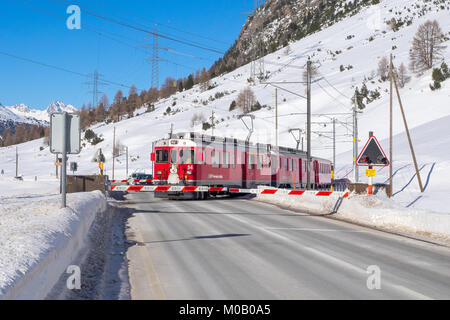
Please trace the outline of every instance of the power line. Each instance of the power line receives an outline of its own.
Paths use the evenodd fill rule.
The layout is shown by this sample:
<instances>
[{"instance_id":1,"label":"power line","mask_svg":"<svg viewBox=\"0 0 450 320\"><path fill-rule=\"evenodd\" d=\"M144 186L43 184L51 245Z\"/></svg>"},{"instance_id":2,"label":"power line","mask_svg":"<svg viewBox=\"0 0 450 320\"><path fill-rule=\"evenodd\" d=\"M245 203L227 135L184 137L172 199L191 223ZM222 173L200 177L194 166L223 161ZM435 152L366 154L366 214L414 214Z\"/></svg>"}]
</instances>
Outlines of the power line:
<instances>
[{"instance_id":1,"label":"power line","mask_svg":"<svg viewBox=\"0 0 450 320\"><path fill-rule=\"evenodd\" d=\"M87 9L84 9L83 12L87 14L109 22L129 28L138 31L153 35L153 36L157 36L164 39L182 44L200 49L220 54L224 54L224 52L214 48L211 48L196 44L188 41L177 39L173 37L165 35L160 33L156 34L154 32L144 28L132 25L128 23L119 20L104 16ZM56 0L48 0L63 6L65 6L69 3L62 3Z\"/></svg>"},{"instance_id":2,"label":"power line","mask_svg":"<svg viewBox=\"0 0 450 320\"><path fill-rule=\"evenodd\" d=\"M322 75L323 79L326 81L329 86L330 86L337 92L342 96L347 99L351 100L352 99L344 94L329 82L326 77Z\"/></svg>"},{"instance_id":3,"label":"power line","mask_svg":"<svg viewBox=\"0 0 450 320\"><path fill-rule=\"evenodd\" d=\"M38 65L39 65L50 68L60 71L80 76L82 77L91 78L88 74L85 74L75 71L64 68L49 64L26 58L8 53L6 52L0 51L0 54L6 56L20 60ZM131 88L131 86L126 85L112 81L104 79L102 79L101 82L114 85L121 87L127 88ZM141 91L144 89L135 88Z\"/></svg>"},{"instance_id":4,"label":"power line","mask_svg":"<svg viewBox=\"0 0 450 320\"><path fill-rule=\"evenodd\" d=\"M108 7L115 10L120 10L123 12L140 19L146 20L154 24L157 24L164 27L180 32L200 38L222 44L229 45L226 42L211 38L198 34L190 32L170 26L162 24L158 22L149 19L145 17L140 16L124 10L118 9L118 8L97 0L92 0L106 7Z\"/></svg>"}]
</instances>

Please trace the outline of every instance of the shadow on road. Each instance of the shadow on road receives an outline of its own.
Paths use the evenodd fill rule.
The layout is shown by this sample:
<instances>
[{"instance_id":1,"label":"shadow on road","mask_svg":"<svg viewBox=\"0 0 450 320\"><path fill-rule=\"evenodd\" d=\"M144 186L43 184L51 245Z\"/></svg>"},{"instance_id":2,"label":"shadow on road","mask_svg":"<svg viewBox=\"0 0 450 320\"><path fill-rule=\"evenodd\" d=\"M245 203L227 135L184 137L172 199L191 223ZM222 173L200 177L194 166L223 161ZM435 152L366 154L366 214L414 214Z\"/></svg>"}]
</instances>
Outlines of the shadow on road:
<instances>
[{"instance_id":1,"label":"shadow on road","mask_svg":"<svg viewBox=\"0 0 450 320\"><path fill-rule=\"evenodd\" d=\"M136 243L141 246L148 244L161 243L175 242L184 241L198 240L211 239L218 239L227 238L240 237L251 236L251 234L220 234L216 235L198 236L193 237L180 239L164 240L159 240L147 242L142 242Z\"/></svg>"}]
</instances>

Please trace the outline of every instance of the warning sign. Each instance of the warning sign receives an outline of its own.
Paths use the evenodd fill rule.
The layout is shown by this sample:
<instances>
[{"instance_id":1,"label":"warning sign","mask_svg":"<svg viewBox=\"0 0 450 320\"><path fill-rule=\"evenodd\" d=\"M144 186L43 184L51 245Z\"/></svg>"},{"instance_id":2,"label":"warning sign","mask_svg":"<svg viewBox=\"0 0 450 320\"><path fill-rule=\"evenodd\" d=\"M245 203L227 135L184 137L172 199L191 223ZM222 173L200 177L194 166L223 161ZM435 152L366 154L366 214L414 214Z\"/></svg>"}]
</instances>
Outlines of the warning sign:
<instances>
[{"instance_id":1,"label":"warning sign","mask_svg":"<svg viewBox=\"0 0 450 320\"><path fill-rule=\"evenodd\" d=\"M356 165L361 166L389 166L389 161L375 136L371 136L358 157L356 161Z\"/></svg>"}]
</instances>

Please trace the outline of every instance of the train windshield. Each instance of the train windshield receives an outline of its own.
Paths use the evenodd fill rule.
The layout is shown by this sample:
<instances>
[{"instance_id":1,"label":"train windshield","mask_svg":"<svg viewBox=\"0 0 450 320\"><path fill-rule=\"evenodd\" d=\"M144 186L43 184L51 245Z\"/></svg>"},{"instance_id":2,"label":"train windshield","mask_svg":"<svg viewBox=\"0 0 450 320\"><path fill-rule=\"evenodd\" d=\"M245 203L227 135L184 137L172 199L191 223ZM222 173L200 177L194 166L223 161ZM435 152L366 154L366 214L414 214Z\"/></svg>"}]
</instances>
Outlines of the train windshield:
<instances>
[{"instance_id":1,"label":"train windshield","mask_svg":"<svg viewBox=\"0 0 450 320\"><path fill-rule=\"evenodd\" d=\"M186 148L182 148L179 153L180 161L181 164L193 164L194 162L194 157L195 155L194 150L190 150Z\"/></svg>"},{"instance_id":2,"label":"train windshield","mask_svg":"<svg viewBox=\"0 0 450 320\"><path fill-rule=\"evenodd\" d=\"M161 150L156 150L156 163L167 163L168 161L168 151L167 149L163 149Z\"/></svg>"},{"instance_id":3,"label":"train windshield","mask_svg":"<svg viewBox=\"0 0 450 320\"><path fill-rule=\"evenodd\" d=\"M177 162L177 151L176 149L172 149L171 152L170 157L170 161L172 164L176 164Z\"/></svg>"}]
</instances>

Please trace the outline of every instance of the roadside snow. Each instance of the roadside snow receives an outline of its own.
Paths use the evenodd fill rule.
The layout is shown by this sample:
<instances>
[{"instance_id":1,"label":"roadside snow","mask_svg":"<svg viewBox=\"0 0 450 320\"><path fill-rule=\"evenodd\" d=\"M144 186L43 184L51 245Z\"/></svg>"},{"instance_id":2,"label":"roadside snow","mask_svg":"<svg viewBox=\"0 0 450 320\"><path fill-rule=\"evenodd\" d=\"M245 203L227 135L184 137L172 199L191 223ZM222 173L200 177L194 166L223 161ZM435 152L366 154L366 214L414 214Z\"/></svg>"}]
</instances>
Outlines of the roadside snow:
<instances>
[{"instance_id":1,"label":"roadside snow","mask_svg":"<svg viewBox=\"0 0 450 320\"><path fill-rule=\"evenodd\" d=\"M67 200L68 208L60 209L60 196L56 194L46 195L38 192L45 191L30 187L29 189L33 194L17 196L2 197L0 207L0 299L42 299L46 296L80 251L85 249L87 234L92 223L98 213L106 210L106 199L101 192L69 194ZM21 190L12 186L10 190ZM55 188L50 182L48 188ZM28 186L27 182L22 186Z\"/></svg>"},{"instance_id":2,"label":"roadside snow","mask_svg":"<svg viewBox=\"0 0 450 320\"><path fill-rule=\"evenodd\" d=\"M302 196L274 195L257 195L256 200L273 204L287 209L315 214L325 215L333 218L384 230L427 237L446 241L450 240L450 214L418 209L406 208L388 197L382 192L372 196L351 194L348 198L344 199L336 212L334 212L335 205L339 198L334 196L330 197L317 197L313 195L306 194Z\"/></svg>"}]
</instances>

